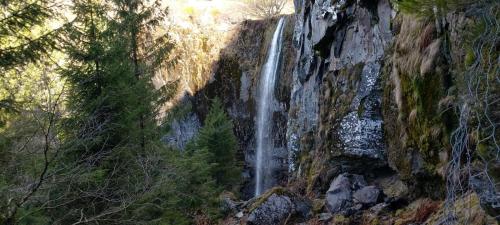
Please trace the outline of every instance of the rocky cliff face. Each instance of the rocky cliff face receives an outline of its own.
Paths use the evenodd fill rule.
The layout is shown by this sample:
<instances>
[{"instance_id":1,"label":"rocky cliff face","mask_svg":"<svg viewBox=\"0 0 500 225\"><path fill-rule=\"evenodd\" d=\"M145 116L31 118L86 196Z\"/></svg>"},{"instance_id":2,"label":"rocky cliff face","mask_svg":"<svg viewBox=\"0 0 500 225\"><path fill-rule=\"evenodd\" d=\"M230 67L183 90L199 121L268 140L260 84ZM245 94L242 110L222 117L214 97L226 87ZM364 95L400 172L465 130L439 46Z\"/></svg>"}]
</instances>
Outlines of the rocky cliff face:
<instances>
[{"instance_id":1,"label":"rocky cliff face","mask_svg":"<svg viewBox=\"0 0 500 225\"><path fill-rule=\"evenodd\" d=\"M245 163L244 171L243 198L250 198L254 192L254 173L256 142L255 143L256 96L261 70L265 62L269 45L278 20L274 19L262 21L246 21L240 25L238 33L227 47L221 51L220 60L214 65L213 76L207 85L194 96L193 101L194 110L202 121L207 113L210 99L217 97L223 101L229 116L233 119L235 133L239 141L241 158ZM288 155L286 137L291 83L295 52L292 46L292 42L294 18L288 15L285 22L282 56L274 94L277 101L272 106L274 112L272 118L274 122L272 129L274 144L273 161L271 167L276 181L275 186L286 185L288 165L287 159Z\"/></svg>"},{"instance_id":2,"label":"rocky cliff face","mask_svg":"<svg viewBox=\"0 0 500 225\"><path fill-rule=\"evenodd\" d=\"M299 4L294 43L298 53L293 80L287 136L291 152L291 170L296 179L306 179L309 191L325 189L334 175L344 172L353 172L362 173L386 166L382 111L381 112L382 86L382 70L384 63L385 51L393 39L390 22L393 12L388 0L374 1L320 1L301 1Z\"/></svg>"},{"instance_id":3,"label":"rocky cliff face","mask_svg":"<svg viewBox=\"0 0 500 225\"><path fill-rule=\"evenodd\" d=\"M472 224L488 224L494 221L477 205L486 201L484 195L469 192L444 207L446 166L451 156L450 136L457 125L457 115L451 108L457 92L464 88L460 74L468 54L463 48L464 32L473 20L461 11L448 13L442 21L429 18L420 19L398 12L389 0L294 0L297 15L287 18L284 41L284 54L275 93L276 99L273 128L275 151L274 172L278 185L285 187L272 189L260 197L241 202L230 200L232 213L225 223L272 224L294 223L325 224L444 224L449 209L461 212L467 204L473 206L469 215L475 218ZM253 193L253 173L255 142L255 94L261 68L277 19L269 21L248 21L243 24L240 33L221 55L212 80L193 99L194 110L201 121L206 113L209 99L217 96L222 99L235 124L235 132L239 140L242 159L246 162L243 198L248 199ZM467 221L459 215L454 221Z\"/></svg>"}]
</instances>

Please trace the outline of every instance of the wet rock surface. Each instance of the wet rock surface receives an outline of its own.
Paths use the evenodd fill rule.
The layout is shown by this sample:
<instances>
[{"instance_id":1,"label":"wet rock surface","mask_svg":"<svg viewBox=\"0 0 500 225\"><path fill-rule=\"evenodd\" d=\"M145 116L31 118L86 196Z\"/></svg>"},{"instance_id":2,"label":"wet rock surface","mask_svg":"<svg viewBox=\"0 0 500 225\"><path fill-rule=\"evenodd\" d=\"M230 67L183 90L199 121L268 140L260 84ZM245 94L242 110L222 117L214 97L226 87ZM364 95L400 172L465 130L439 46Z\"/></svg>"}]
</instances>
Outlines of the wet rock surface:
<instances>
[{"instance_id":1,"label":"wet rock surface","mask_svg":"<svg viewBox=\"0 0 500 225\"><path fill-rule=\"evenodd\" d=\"M352 197L351 181L348 177L344 175L340 175L333 181L326 195L326 199L327 205L328 210L333 213L343 213L347 214L348 209L353 206Z\"/></svg>"},{"instance_id":2,"label":"wet rock surface","mask_svg":"<svg viewBox=\"0 0 500 225\"><path fill-rule=\"evenodd\" d=\"M293 0L297 13L295 23L293 42L296 52L293 73L282 74L277 90L277 98L274 131L286 131L286 138L282 132L276 132L276 164L288 165L288 174L281 169L281 181L288 180L287 186L298 186L295 191L302 196L306 196L313 201L312 208L306 204L302 205L292 197L278 193L271 194L255 208L249 209L248 205L237 211L242 224L246 221L250 224L281 224L292 215L311 219L311 224L331 223L336 224L443 224L443 218L448 219L444 205L446 163L449 158L449 133L452 129L454 115L440 110L451 105L442 103L455 89L446 61L447 41L452 41L451 53L452 63L462 63L467 50L455 47L465 38L457 38L457 34L464 31L454 29L456 23L464 23L465 19L457 15L448 18L450 27L441 27L432 20L422 20L395 12L388 0L314 0ZM492 224L486 214L498 215L498 195L480 180L473 180L471 184L477 193L477 199L470 203L474 206L474 224ZM240 79L239 95L244 104L254 104L255 76L244 72ZM247 135L248 146L247 163L252 161L252 135ZM463 211L465 199L459 199L457 208ZM449 40L439 32L451 32ZM289 162L282 162L287 151ZM254 117L251 113L245 115L247 119ZM456 221L463 222L458 214Z\"/></svg>"}]
</instances>

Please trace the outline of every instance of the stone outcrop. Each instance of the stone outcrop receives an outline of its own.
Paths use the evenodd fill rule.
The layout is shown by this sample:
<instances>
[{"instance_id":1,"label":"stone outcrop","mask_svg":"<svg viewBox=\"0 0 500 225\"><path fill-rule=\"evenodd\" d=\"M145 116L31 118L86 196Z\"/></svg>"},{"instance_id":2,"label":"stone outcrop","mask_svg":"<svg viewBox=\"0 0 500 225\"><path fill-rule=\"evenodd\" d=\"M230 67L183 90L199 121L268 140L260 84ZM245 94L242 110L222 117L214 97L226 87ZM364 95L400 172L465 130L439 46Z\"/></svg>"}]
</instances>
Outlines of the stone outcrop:
<instances>
[{"instance_id":1,"label":"stone outcrop","mask_svg":"<svg viewBox=\"0 0 500 225\"><path fill-rule=\"evenodd\" d=\"M273 193L261 204L254 209L249 215L247 220L248 224L255 225L279 224L285 221L289 215L293 214L294 208L293 204L291 200L288 196L281 196Z\"/></svg>"},{"instance_id":2,"label":"stone outcrop","mask_svg":"<svg viewBox=\"0 0 500 225\"><path fill-rule=\"evenodd\" d=\"M235 201L226 195L223 195L221 199L225 210L224 211L231 219L232 223L237 224L265 225L278 224L294 224L306 221L312 216L311 204L306 198L296 195L289 190L281 187L275 187L262 194L261 196L252 198L246 201Z\"/></svg>"},{"instance_id":3,"label":"stone outcrop","mask_svg":"<svg viewBox=\"0 0 500 225\"><path fill-rule=\"evenodd\" d=\"M382 115L381 111L382 87L382 70L386 49L393 39L390 23L393 12L388 0L372 1L300 1L295 28L296 32L294 43L298 51L291 96L287 134L290 152L291 170L297 178L304 177L309 173L308 182L312 191L318 185L324 187L333 176L342 172L352 172L361 173L367 171L367 166L377 168L386 166Z\"/></svg>"},{"instance_id":4,"label":"stone outcrop","mask_svg":"<svg viewBox=\"0 0 500 225\"><path fill-rule=\"evenodd\" d=\"M326 194L326 205L329 212L335 214L350 215L362 209L370 207L383 200L383 193L379 188L373 185L368 185L364 178L360 175L344 173L335 178L332 182Z\"/></svg>"},{"instance_id":5,"label":"stone outcrop","mask_svg":"<svg viewBox=\"0 0 500 225\"><path fill-rule=\"evenodd\" d=\"M196 136L201 126L201 123L197 115L191 112L186 115L180 117L182 118L176 118L170 123L169 132L166 136L162 137L163 142L178 149L184 149L186 145L190 140Z\"/></svg>"},{"instance_id":6,"label":"stone outcrop","mask_svg":"<svg viewBox=\"0 0 500 225\"><path fill-rule=\"evenodd\" d=\"M296 11L295 20L288 18L285 30L284 54L276 88L273 120L274 158L272 169L277 185L285 186L288 194L270 191L258 198L250 198L253 193L253 166L255 143L255 94L261 68L276 21L250 21L243 24L242 32L221 56L211 82L195 96L194 107L197 115L203 120L208 99L217 96L222 99L229 114L233 119L242 155L246 163L243 196L248 202L232 205L231 216L240 223L259 224L280 224L294 217L304 219L313 214L311 222L342 224L366 224L423 223L444 210L446 164L450 157L450 135L456 125L456 114L449 109L454 100L460 78L453 72L460 69L467 53L460 48L464 24L468 23L466 16L460 13L446 15L447 24L430 18L420 19L396 11L389 0L294 0ZM494 215L498 214L496 191L482 188L482 181L476 180L472 183L476 189L478 201L486 211L477 210L478 217L487 218L484 212ZM307 196L307 200L297 202L297 196Z\"/></svg>"}]
</instances>

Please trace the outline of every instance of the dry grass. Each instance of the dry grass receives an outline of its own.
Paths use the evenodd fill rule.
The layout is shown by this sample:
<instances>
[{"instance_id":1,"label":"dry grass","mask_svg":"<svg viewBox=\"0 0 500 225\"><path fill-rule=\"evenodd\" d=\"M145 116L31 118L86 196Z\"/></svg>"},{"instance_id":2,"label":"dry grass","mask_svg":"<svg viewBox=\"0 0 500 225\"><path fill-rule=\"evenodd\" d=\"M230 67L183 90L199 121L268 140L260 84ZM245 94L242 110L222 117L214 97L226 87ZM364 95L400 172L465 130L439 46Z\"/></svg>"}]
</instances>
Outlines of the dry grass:
<instances>
[{"instance_id":1,"label":"dry grass","mask_svg":"<svg viewBox=\"0 0 500 225\"><path fill-rule=\"evenodd\" d=\"M438 210L441 204L440 202L429 200L431 199L419 199L413 203L404 211L396 215L396 217L400 218L395 221L396 225L420 224L424 222L433 214Z\"/></svg>"},{"instance_id":2,"label":"dry grass","mask_svg":"<svg viewBox=\"0 0 500 225\"><path fill-rule=\"evenodd\" d=\"M485 211L480 207L478 196L474 193L468 192L455 202L451 210L453 210L456 216L455 220L456 224L479 225L483 225L498 224L493 217L487 215ZM425 224L439 224L446 217L445 208L440 208L439 211L434 214L429 218L425 222Z\"/></svg>"},{"instance_id":3,"label":"dry grass","mask_svg":"<svg viewBox=\"0 0 500 225\"><path fill-rule=\"evenodd\" d=\"M307 220L307 225L323 225L326 223L322 221L321 221L317 218L316 218L309 220L308 222Z\"/></svg>"},{"instance_id":4,"label":"dry grass","mask_svg":"<svg viewBox=\"0 0 500 225\"><path fill-rule=\"evenodd\" d=\"M172 26L170 33L175 44L175 46L170 56L176 63L165 70L163 75L166 80L181 80L181 89L192 93L198 90L205 85L210 76L213 63L218 60L220 49L224 47L226 36L225 34L209 29L204 30L196 26L185 28L176 26Z\"/></svg>"},{"instance_id":5,"label":"dry grass","mask_svg":"<svg viewBox=\"0 0 500 225\"><path fill-rule=\"evenodd\" d=\"M211 221L209 217L207 215L203 214L197 214L194 219L194 221L195 225L211 225Z\"/></svg>"},{"instance_id":6,"label":"dry grass","mask_svg":"<svg viewBox=\"0 0 500 225\"><path fill-rule=\"evenodd\" d=\"M429 46L432 41L432 40L436 38L435 29L435 25L433 24L428 24L423 31L419 38L419 48L422 53L428 45Z\"/></svg>"},{"instance_id":7,"label":"dry grass","mask_svg":"<svg viewBox=\"0 0 500 225\"><path fill-rule=\"evenodd\" d=\"M396 50L393 59L395 65L398 65L398 71L403 71L407 74L419 74L419 67L422 60L422 55L420 51L415 51L415 49L419 49L419 45L418 40L420 35L420 31L424 30L425 24L422 20L408 16L404 15L397 19L400 26L400 30L395 43Z\"/></svg>"}]
</instances>

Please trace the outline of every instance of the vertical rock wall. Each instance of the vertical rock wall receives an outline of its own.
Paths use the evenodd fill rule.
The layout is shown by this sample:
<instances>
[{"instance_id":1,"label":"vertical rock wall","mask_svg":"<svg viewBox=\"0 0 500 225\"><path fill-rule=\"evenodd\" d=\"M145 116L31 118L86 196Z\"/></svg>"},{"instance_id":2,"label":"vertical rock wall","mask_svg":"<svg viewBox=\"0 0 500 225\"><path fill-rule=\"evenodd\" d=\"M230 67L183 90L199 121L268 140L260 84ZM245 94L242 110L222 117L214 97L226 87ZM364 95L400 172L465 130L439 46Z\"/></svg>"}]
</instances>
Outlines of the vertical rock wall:
<instances>
[{"instance_id":1,"label":"vertical rock wall","mask_svg":"<svg viewBox=\"0 0 500 225\"><path fill-rule=\"evenodd\" d=\"M208 107L212 98L217 97L222 100L230 117L233 119L235 135L237 136L240 147L239 153L241 160L245 162L244 169L244 183L242 188L243 198L249 198L253 196L254 190L254 173L256 142L255 144L256 96L262 66L265 62L270 42L278 20L273 19L258 21L246 21L241 24L232 41L221 53L219 61L214 66L214 73L212 79L203 89L198 92L193 100L193 107L202 120L208 111ZM287 161L288 153L286 143L286 135L292 73L295 52L293 51L292 42L294 20L293 16L287 16L284 31L282 58L280 60L280 68L278 73L274 95L276 100L272 106L274 112L272 116L272 132L274 143L273 161L271 166L275 179L279 182L272 185L285 185L287 180Z\"/></svg>"},{"instance_id":2,"label":"vertical rock wall","mask_svg":"<svg viewBox=\"0 0 500 225\"><path fill-rule=\"evenodd\" d=\"M392 10L388 0L372 1L341 1L317 0L299 2L298 14L295 27L296 35L294 40L297 50L297 60L294 72L287 135L290 151L290 169L296 179L306 179L311 190L318 186L325 186L333 176L342 172L367 172L367 166L377 168L385 166L385 148L383 136L381 105L382 90L381 77L386 49L393 39L390 26Z\"/></svg>"}]
</instances>

